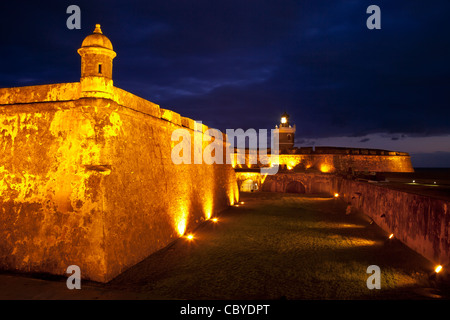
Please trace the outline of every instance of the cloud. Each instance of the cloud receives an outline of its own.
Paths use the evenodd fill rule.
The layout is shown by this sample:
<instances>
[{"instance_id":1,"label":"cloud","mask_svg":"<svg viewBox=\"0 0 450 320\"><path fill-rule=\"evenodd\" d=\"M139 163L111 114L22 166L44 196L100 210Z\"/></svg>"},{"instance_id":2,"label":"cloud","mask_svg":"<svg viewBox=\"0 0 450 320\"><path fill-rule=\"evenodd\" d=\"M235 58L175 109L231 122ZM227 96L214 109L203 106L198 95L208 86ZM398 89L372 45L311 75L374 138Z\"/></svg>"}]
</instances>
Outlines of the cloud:
<instances>
[{"instance_id":1,"label":"cloud","mask_svg":"<svg viewBox=\"0 0 450 320\"><path fill-rule=\"evenodd\" d=\"M413 136L405 135L402 139L398 138L399 134L374 133L369 135L361 137L351 136L331 137L315 139L316 145L323 146L349 147L383 149L387 150L407 152L411 154L422 153L450 152L450 135L428 136L425 137L417 135ZM304 138L305 143L306 145L308 140Z\"/></svg>"},{"instance_id":2,"label":"cloud","mask_svg":"<svg viewBox=\"0 0 450 320\"><path fill-rule=\"evenodd\" d=\"M428 3L379 0L382 16L382 29L369 31L365 26L367 1L208 1L204 0L190 1L79 1L82 14L82 29L69 31L65 26L67 4L63 2L31 4L25 11L19 3L7 2L0 4L1 19L2 43L0 58L4 62L0 78L0 87L27 85L34 84L79 81L80 59L76 51L84 37L91 32L95 23L101 23L103 31L111 40L118 55L114 62L113 76L115 85L163 106L222 130L229 128L273 128L279 121L280 114L287 110L297 127L296 137L307 139L322 139L336 137L360 137L354 143L373 143L373 139L364 141L366 136L380 133L393 134L394 142L403 134L423 137L450 134L448 93L450 86L450 39L447 34L447 13L450 8L449 1L437 0L431 7Z\"/></svg>"}]
</instances>

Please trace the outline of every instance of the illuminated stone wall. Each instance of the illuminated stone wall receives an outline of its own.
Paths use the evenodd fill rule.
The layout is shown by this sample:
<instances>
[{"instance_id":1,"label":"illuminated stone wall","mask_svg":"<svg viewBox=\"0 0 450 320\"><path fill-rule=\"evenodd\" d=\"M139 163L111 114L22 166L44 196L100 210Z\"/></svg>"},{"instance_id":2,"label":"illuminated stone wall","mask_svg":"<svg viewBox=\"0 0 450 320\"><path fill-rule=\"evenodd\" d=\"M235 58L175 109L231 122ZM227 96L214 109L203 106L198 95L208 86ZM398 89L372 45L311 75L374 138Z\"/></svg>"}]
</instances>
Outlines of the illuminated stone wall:
<instances>
[{"instance_id":1,"label":"illuminated stone wall","mask_svg":"<svg viewBox=\"0 0 450 320\"><path fill-rule=\"evenodd\" d=\"M299 165L305 169L315 169L325 173L342 172L347 172L350 167L355 171L388 172L414 172L409 155L401 153L392 152L393 155L347 154L280 154L278 162L281 166L285 166L289 169L293 169ZM258 160L258 164L250 164L248 153L245 157L245 164L239 164L237 155L235 153L235 163L232 164L237 168L258 168L261 164Z\"/></svg>"},{"instance_id":2,"label":"illuminated stone wall","mask_svg":"<svg viewBox=\"0 0 450 320\"><path fill-rule=\"evenodd\" d=\"M267 176L268 175L262 175L259 171L257 172L236 172L236 177L239 189L240 189L243 183L247 180L251 180L258 185L259 189L264 182Z\"/></svg>"},{"instance_id":3,"label":"illuminated stone wall","mask_svg":"<svg viewBox=\"0 0 450 320\"><path fill-rule=\"evenodd\" d=\"M257 172L235 172L239 187L245 180L250 179L258 184L260 190L270 192L283 192L304 193L308 194L315 193L319 193L334 194L339 188L339 181L333 174L313 173L278 173L274 175L268 175ZM297 182L301 184L296 187Z\"/></svg>"},{"instance_id":4,"label":"illuminated stone wall","mask_svg":"<svg viewBox=\"0 0 450 320\"><path fill-rule=\"evenodd\" d=\"M81 87L79 82L74 83L65 83L31 86L8 88L0 88L0 105L9 105L21 103L46 102L55 101L69 101L79 99Z\"/></svg>"},{"instance_id":5,"label":"illuminated stone wall","mask_svg":"<svg viewBox=\"0 0 450 320\"><path fill-rule=\"evenodd\" d=\"M162 248L188 230L192 230L199 224L238 200L239 196L234 170L231 165L182 164L174 165L171 159L171 151L176 142L171 142L171 132L180 127L182 117L174 112L161 109L161 118L146 117L130 109L117 105L115 110L108 116L111 124L105 146L106 162L112 166L111 172L105 180L104 191L105 204L104 211L110 214L105 217L107 238L106 249L109 272L113 275L120 273L123 269L140 261L153 252ZM191 141L195 141L193 128L187 127L191 133ZM182 121L187 125L194 122ZM204 141L203 148L208 144Z\"/></svg>"},{"instance_id":6,"label":"illuminated stone wall","mask_svg":"<svg viewBox=\"0 0 450 320\"><path fill-rule=\"evenodd\" d=\"M102 176L93 171L88 171L87 166L100 162L101 149L95 138L95 122L74 102L54 102L46 103L2 106L0 110L0 207L0 264L2 268L14 270L63 274L68 265L78 264L88 276L105 274L106 270L103 233L104 227L102 204L101 182Z\"/></svg>"},{"instance_id":7,"label":"illuminated stone wall","mask_svg":"<svg viewBox=\"0 0 450 320\"><path fill-rule=\"evenodd\" d=\"M351 204L354 209L359 210L373 219L375 223L389 234L393 233L396 239L400 240L412 249L436 264L447 265L450 261L450 202L410 193L390 189L381 186L349 180L341 180L339 191L345 201Z\"/></svg>"},{"instance_id":8,"label":"illuminated stone wall","mask_svg":"<svg viewBox=\"0 0 450 320\"><path fill-rule=\"evenodd\" d=\"M63 275L70 264L80 265L83 278L105 282L112 278L195 227L203 221L238 200L238 190L234 171L231 165L174 165L171 159L171 135L173 130L184 125L193 136L193 121L119 89L114 89L114 100L90 98L67 101L63 100L76 96L77 84L61 84L57 85L4 89L0 90L0 225L0 268L30 272L42 272ZM65 89L61 92L48 95L52 88ZM27 91L34 95L19 96ZM41 100L51 102L29 103Z\"/></svg>"}]
</instances>

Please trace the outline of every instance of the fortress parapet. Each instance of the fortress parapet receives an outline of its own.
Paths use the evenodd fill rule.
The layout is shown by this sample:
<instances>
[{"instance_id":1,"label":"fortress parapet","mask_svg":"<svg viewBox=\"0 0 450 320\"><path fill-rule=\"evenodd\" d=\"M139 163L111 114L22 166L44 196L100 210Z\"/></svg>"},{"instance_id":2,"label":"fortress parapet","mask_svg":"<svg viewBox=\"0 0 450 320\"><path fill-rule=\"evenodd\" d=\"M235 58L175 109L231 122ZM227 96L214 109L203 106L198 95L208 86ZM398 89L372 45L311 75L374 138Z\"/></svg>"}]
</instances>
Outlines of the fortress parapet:
<instances>
[{"instance_id":1,"label":"fortress parapet","mask_svg":"<svg viewBox=\"0 0 450 320\"><path fill-rule=\"evenodd\" d=\"M277 163L280 165L280 169L284 169L297 171L314 170L326 173L372 172L414 172L409 154L405 152L400 152L376 149L345 148L333 147L303 147L299 148L292 148L279 154ZM248 169L255 169L264 166L261 162L255 163L250 163L250 158L247 151L245 158L245 163L238 163L237 151L235 151L235 157L236 161L233 164L235 168L243 170Z\"/></svg>"},{"instance_id":2,"label":"fortress parapet","mask_svg":"<svg viewBox=\"0 0 450 320\"><path fill-rule=\"evenodd\" d=\"M97 25L94 32L86 38L78 51L81 56L81 80L77 82L0 89L0 216L0 269L64 275L68 266L79 265L83 279L107 282L122 272L173 241L238 200L239 196L235 173L231 165L183 164L176 165L172 162L171 153L174 143L171 139L173 130L185 128L193 140L195 121L114 86L112 80L112 61L115 55L110 42ZM202 124L202 132L209 128Z\"/></svg>"}]
</instances>

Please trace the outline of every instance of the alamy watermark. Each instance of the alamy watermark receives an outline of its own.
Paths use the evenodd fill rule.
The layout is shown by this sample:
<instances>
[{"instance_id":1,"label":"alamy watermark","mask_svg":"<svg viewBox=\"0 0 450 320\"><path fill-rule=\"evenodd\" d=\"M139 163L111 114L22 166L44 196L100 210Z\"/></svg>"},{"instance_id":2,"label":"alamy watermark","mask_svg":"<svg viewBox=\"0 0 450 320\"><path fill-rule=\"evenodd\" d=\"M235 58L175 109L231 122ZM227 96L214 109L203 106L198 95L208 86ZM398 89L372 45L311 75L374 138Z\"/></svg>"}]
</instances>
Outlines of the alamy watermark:
<instances>
[{"instance_id":1,"label":"alamy watermark","mask_svg":"<svg viewBox=\"0 0 450 320\"><path fill-rule=\"evenodd\" d=\"M371 290L374 289L381 289L381 271L379 266L375 265L369 265L366 271L369 274L371 274L368 278L366 282L367 288Z\"/></svg>"},{"instance_id":2,"label":"alamy watermark","mask_svg":"<svg viewBox=\"0 0 450 320\"><path fill-rule=\"evenodd\" d=\"M81 29L81 10L79 6L75 5L71 5L67 7L66 12L68 14L72 14L67 18L66 22L66 25L69 30L77 29Z\"/></svg>"},{"instance_id":3,"label":"alamy watermark","mask_svg":"<svg viewBox=\"0 0 450 320\"><path fill-rule=\"evenodd\" d=\"M260 170L262 174L272 175L278 173L279 163L279 135L276 129L271 129L270 154L268 151L268 129L260 129L258 133L255 129L249 129L245 131L242 129L226 129L226 141L223 141L223 135L221 131L217 129L209 129L202 133L202 121L195 121L194 126L193 146L192 144L191 131L187 129L177 129L173 131L171 138L171 142L179 142L172 149L171 156L173 164L199 164L203 163L210 164L240 164L261 165ZM203 150L203 142L211 142L206 146ZM226 144L224 155L224 143ZM248 141L248 148L245 147ZM248 155L248 161L245 160ZM235 146L237 151L235 154Z\"/></svg>"},{"instance_id":4,"label":"alamy watermark","mask_svg":"<svg viewBox=\"0 0 450 320\"><path fill-rule=\"evenodd\" d=\"M381 29L381 10L379 6L375 5L371 5L367 8L366 12L367 14L371 14L368 18L366 22L366 25L369 30L377 29Z\"/></svg>"},{"instance_id":5,"label":"alamy watermark","mask_svg":"<svg viewBox=\"0 0 450 320\"><path fill-rule=\"evenodd\" d=\"M67 274L71 274L66 281L66 284L67 288L71 290L76 289L81 289L81 270L79 266L75 265L69 265L66 271Z\"/></svg>"}]
</instances>

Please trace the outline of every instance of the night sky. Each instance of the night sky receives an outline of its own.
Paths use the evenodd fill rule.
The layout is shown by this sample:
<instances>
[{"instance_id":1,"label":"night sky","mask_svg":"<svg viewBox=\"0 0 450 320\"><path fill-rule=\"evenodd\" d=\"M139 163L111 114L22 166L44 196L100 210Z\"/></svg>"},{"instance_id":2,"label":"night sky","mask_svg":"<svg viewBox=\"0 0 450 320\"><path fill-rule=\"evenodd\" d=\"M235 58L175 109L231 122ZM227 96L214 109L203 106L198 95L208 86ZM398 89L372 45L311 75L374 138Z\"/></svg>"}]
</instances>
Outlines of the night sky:
<instances>
[{"instance_id":1,"label":"night sky","mask_svg":"<svg viewBox=\"0 0 450 320\"><path fill-rule=\"evenodd\" d=\"M433 166L450 168L450 0L419 1L341 0L326 1L246 0L175 0L147 1L2 1L0 8L1 47L0 54L0 87L8 87L80 81L80 58L76 51L85 37L93 31L96 23L100 23L104 34L111 40L117 55L114 60L113 75L114 85L181 114L221 130L242 128L273 129L283 111L288 112L296 126L296 146L320 145L376 148L410 152L414 167ZM66 8L73 3L81 7L81 30L68 30ZM381 8L381 30L370 30L366 27L367 7L373 4Z\"/></svg>"}]
</instances>

